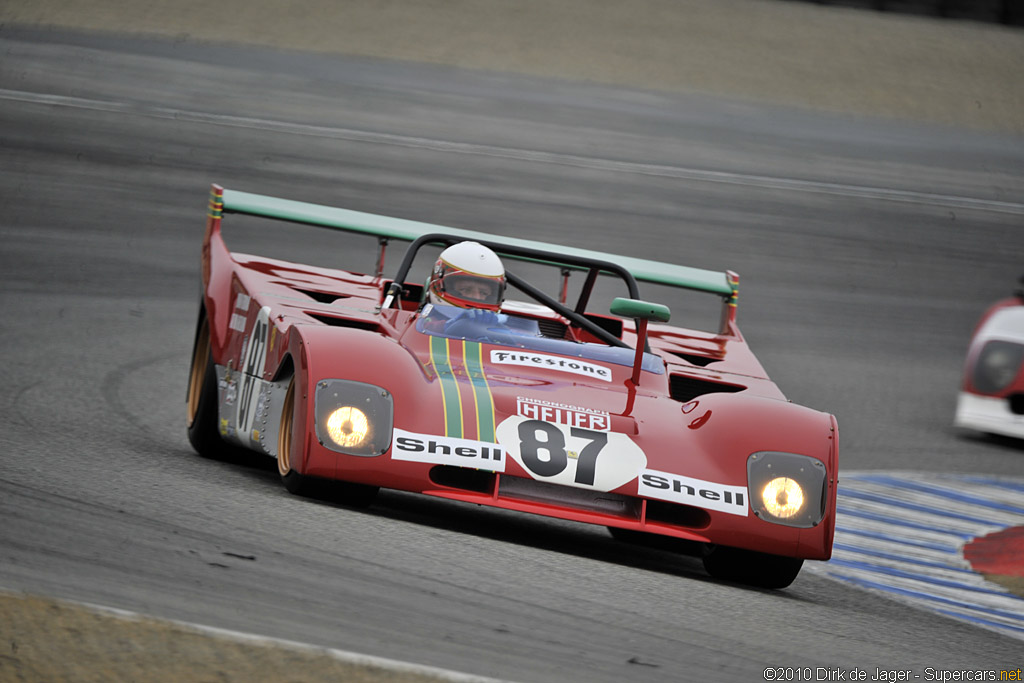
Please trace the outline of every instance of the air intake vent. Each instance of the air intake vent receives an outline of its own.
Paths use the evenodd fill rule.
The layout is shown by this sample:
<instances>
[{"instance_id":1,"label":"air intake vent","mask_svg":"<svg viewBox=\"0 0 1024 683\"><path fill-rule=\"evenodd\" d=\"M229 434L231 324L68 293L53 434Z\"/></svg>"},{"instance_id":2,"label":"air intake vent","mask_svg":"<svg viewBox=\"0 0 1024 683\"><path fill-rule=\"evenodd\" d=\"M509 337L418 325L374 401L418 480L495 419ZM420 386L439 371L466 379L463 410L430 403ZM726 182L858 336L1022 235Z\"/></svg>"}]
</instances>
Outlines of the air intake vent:
<instances>
[{"instance_id":1,"label":"air intake vent","mask_svg":"<svg viewBox=\"0 0 1024 683\"><path fill-rule=\"evenodd\" d=\"M743 391L747 387L710 381L688 376L673 374L670 378L670 394L673 399L682 402L688 402L700 396L712 393L732 393Z\"/></svg>"},{"instance_id":2,"label":"air intake vent","mask_svg":"<svg viewBox=\"0 0 1024 683\"><path fill-rule=\"evenodd\" d=\"M336 317L324 315L306 311L307 315L326 325L359 329L370 331L379 331L379 326L375 323Z\"/></svg>"},{"instance_id":3,"label":"air intake vent","mask_svg":"<svg viewBox=\"0 0 1024 683\"><path fill-rule=\"evenodd\" d=\"M674 526L699 529L706 528L710 523L710 514L702 509L690 506L648 499L646 510L646 521L666 524Z\"/></svg>"},{"instance_id":4,"label":"air intake vent","mask_svg":"<svg viewBox=\"0 0 1024 683\"><path fill-rule=\"evenodd\" d=\"M348 295L341 295L334 293L329 293L306 290L296 288L295 291L305 295L319 302L320 303L329 304L339 299L348 298Z\"/></svg>"},{"instance_id":5,"label":"air intake vent","mask_svg":"<svg viewBox=\"0 0 1024 683\"><path fill-rule=\"evenodd\" d=\"M500 476L498 498L541 503L572 509L583 509L631 520L640 520L641 504L639 499L624 495L579 488L505 475Z\"/></svg>"},{"instance_id":6,"label":"air intake vent","mask_svg":"<svg viewBox=\"0 0 1024 683\"><path fill-rule=\"evenodd\" d=\"M429 473L431 481L437 485L474 492L489 494L493 492L495 483L495 474L490 472L443 465L432 467Z\"/></svg>"},{"instance_id":7,"label":"air intake vent","mask_svg":"<svg viewBox=\"0 0 1024 683\"><path fill-rule=\"evenodd\" d=\"M564 339L565 337L567 326L559 321L544 319L539 319L537 323L542 336L557 339Z\"/></svg>"},{"instance_id":8,"label":"air intake vent","mask_svg":"<svg viewBox=\"0 0 1024 683\"><path fill-rule=\"evenodd\" d=\"M719 362L721 359L674 351L670 351L668 352L680 358L681 358L691 364L700 367L705 367L710 364L715 362Z\"/></svg>"},{"instance_id":9,"label":"air intake vent","mask_svg":"<svg viewBox=\"0 0 1024 683\"><path fill-rule=\"evenodd\" d=\"M600 315L584 313L584 317L614 336L621 339L623 334L623 321L619 319Z\"/></svg>"},{"instance_id":10,"label":"air intake vent","mask_svg":"<svg viewBox=\"0 0 1024 683\"><path fill-rule=\"evenodd\" d=\"M1024 415L1024 394L1018 393L1019 394L1014 394L1008 397L1010 412L1016 415Z\"/></svg>"}]
</instances>

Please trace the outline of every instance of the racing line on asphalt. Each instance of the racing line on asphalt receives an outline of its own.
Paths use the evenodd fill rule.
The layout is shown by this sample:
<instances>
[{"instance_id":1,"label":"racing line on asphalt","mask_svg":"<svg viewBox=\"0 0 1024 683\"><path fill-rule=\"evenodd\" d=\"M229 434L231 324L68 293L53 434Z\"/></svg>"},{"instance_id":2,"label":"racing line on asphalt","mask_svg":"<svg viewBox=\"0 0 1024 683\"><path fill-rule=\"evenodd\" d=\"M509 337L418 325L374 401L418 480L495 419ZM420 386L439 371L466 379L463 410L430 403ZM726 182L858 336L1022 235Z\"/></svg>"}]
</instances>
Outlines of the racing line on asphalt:
<instances>
[{"instance_id":1,"label":"racing line on asphalt","mask_svg":"<svg viewBox=\"0 0 1024 683\"><path fill-rule=\"evenodd\" d=\"M972 568L970 547L988 535L1024 526L1024 480L994 477L914 472L841 472L837 506L837 523L832 561L805 564L812 572L885 595L899 601L1024 640L1024 599L985 579ZM1024 558L1013 557L999 566L1012 565L1016 574L1024 576Z\"/></svg>"},{"instance_id":2,"label":"racing line on asphalt","mask_svg":"<svg viewBox=\"0 0 1024 683\"><path fill-rule=\"evenodd\" d=\"M1003 213L1024 215L1024 203L980 199L960 196L779 177L775 177L674 166L647 164L532 150L518 149L375 132L186 110L136 103L108 101L4 89L0 88L0 100L14 101L198 123L261 130L273 132L424 149L435 151L497 157L538 163L557 164L613 172L674 178L682 180L728 184L784 191L793 191L939 206L948 208L984 210Z\"/></svg>"}]
</instances>

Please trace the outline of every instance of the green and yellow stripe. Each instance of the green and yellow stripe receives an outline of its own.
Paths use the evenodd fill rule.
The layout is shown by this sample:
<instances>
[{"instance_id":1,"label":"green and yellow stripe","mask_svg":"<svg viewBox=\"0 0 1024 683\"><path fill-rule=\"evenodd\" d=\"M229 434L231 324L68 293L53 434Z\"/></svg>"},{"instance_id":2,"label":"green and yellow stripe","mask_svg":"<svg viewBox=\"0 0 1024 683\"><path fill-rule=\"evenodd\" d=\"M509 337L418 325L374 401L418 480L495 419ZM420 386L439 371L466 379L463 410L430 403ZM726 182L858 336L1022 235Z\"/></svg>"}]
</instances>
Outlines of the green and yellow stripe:
<instances>
[{"instance_id":1,"label":"green and yellow stripe","mask_svg":"<svg viewBox=\"0 0 1024 683\"><path fill-rule=\"evenodd\" d=\"M442 337L430 336L430 347L431 361L437 373L441 385L443 406L445 418L445 436L462 437L462 412L457 379L450 364L449 339Z\"/></svg>"},{"instance_id":2,"label":"green and yellow stripe","mask_svg":"<svg viewBox=\"0 0 1024 683\"><path fill-rule=\"evenodd\" d=\"M477 437L479 441L495 443L495 419L493 398L484 371L482 356L482 344L475 342L463 342L463 352L466 370L473 393L476 412Z\"/></svg>"},{"instance_id":3,"label":"green and yellow stripe","mask_svg":"<svg viewBox=\"0 0 1024 683\"><path fill-rule=\"evenodd\" d=\"M495 444L495 413L493 397L485 374L480 343L432 336L430 340L430 357L440 383L445 421L445 437L468 438Z\"/></svg>"}]
</instances>

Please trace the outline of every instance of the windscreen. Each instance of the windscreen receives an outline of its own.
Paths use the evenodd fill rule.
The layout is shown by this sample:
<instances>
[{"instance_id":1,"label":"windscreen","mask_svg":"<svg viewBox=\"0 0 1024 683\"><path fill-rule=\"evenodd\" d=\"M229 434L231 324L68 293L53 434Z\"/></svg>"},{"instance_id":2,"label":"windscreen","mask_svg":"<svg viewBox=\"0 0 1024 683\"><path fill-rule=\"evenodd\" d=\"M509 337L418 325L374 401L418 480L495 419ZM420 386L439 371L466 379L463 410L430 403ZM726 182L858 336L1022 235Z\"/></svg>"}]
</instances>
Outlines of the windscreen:
<instances>
[{"instance_id":1,"label":"windscreen","mask_svg":"<svg viewBox=\"0 0 1024 683\"><path fill-rule=\"evenodd\" d=\"M423 334L490 344L518 349L572 357L631 367L635 359L634 349L548 337L543 334L538 319L477 309L464 309L442 305L426 305L416 324L417 331ZM664 374L664 364L661 358L649 353L643 353L642 369L656 374Z\"/></svg>"}]
</instances>

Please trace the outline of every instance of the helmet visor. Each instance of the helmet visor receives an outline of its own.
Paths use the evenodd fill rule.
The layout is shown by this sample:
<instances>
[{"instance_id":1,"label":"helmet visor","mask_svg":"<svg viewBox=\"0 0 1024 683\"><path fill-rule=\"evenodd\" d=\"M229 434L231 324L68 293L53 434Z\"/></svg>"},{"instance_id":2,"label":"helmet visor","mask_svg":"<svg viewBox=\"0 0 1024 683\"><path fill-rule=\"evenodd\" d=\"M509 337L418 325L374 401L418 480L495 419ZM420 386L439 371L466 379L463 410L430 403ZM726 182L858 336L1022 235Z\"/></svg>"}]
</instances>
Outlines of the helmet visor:
<instances>
[{"instance_id":1,"label":"helmet visor","mask_svg":"<svg viewBox=\"0 0 1024 683\"><path fill-rule=\"evenodd\" d=\"M472 304L491 306L501 305L504 284L501 278L477 276L460 273L451 273L443 277L443 288L446 295L455 299L459 299Z\"/></svg>"}]
</instances>

